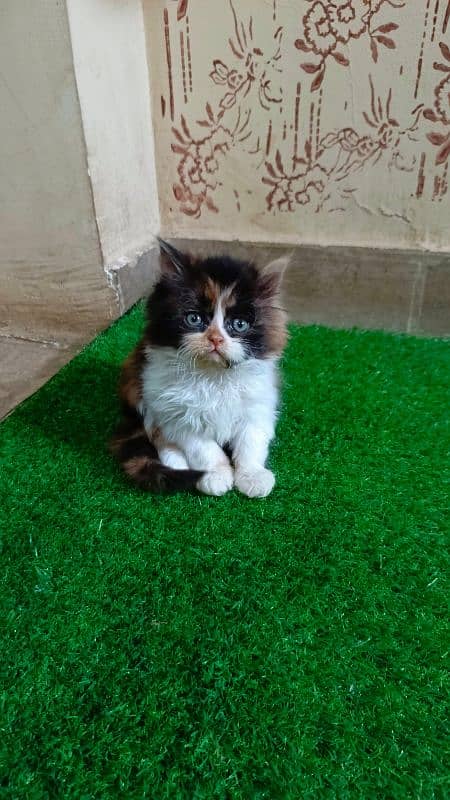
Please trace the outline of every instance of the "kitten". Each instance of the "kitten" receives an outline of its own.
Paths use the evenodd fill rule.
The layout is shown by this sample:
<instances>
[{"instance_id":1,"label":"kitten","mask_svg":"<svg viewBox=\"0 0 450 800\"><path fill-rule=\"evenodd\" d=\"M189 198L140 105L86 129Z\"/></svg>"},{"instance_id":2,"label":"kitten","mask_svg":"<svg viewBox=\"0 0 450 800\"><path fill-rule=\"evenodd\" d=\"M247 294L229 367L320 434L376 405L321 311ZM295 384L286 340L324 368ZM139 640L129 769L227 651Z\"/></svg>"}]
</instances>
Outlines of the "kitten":
<instances>
[{"instance_id":1,"label":"kitten","mask_svg":"<svg viewBox=\"0 0 450 800\"><path fill-rule=\"evenodd\" d=\"M285 313L279 308L278 293L287 258L280 258L260 272L251 264L226 257L194 259L161 240L161 276L147 301L148 322L143 338L124 364L120 384L124 419L112 443L112 448L129 477L143 489L173 491L195 488L208 495L223 495L234 486L248 497L264 497L271 492L275 481L273 473L265 468L269 445L274 435L278 396L277 362L286 341Z\"/></svg>"}]
</instances>

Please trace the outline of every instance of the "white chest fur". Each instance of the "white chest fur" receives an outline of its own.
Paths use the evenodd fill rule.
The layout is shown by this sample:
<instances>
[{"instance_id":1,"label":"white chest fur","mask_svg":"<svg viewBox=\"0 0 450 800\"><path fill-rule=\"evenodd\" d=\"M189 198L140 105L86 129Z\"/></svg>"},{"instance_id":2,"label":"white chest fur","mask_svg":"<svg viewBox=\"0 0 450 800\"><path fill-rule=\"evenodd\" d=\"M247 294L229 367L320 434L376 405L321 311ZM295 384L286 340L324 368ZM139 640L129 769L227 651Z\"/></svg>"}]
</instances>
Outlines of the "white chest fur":
<instances>
[{"instance_id":1,"label":"white chest fur","mask_svg":"<svg viewBox=\"0 0 450 800\"><path fill-rule=\"evenodd\" d=\"M182 361L171 347L148 350L148 361L143 374L143 410L146 428L158 426L169 439L175 433L177 437L192 433L214 439L220 446L230 441L242 425L259 420L265 427L274 425L277 402L277 368L275 359L250 359L228 369L211 368L203 369Z\"/></svg>"}]
</instances>

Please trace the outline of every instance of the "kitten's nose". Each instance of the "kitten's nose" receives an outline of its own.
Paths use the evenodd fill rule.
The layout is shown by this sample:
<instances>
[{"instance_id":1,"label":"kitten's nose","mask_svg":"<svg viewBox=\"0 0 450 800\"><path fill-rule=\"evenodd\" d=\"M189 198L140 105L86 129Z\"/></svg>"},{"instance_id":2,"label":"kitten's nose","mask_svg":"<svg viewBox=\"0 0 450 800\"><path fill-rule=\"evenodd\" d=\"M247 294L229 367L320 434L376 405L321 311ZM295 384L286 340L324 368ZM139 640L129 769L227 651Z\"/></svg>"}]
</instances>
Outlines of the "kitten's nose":
<instances>
[{"instance_id":1,"label":"kitten's nose","mask_svg":"<svg viewBox=\"0 0 450 800\"><path fill-rule=\"evenodd\" d=\"M215 331L208 334L208 339L216 348L225 341L223 337L219 332Z\"/></svg>"}]
</instances>

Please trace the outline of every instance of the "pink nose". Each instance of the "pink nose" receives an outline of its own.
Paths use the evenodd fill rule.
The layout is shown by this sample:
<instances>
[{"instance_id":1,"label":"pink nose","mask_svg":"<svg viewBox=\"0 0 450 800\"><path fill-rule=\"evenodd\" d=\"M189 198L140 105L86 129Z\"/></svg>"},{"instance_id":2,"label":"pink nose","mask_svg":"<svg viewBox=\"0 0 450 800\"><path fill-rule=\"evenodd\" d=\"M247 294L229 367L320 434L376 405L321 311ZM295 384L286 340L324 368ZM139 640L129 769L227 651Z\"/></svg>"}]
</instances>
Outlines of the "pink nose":
<instances>
[{"instance_id":1,"label":"pink nose","mask_svg":"<svg viewBox=\"0 0 450 800\"><path fill-rule=\"evenodd\" d=\"M218 333L212 333L208 335L208 339L216 348L221 344L222 344L224 340L222 336Z\"/></svg>"}]
</instances>

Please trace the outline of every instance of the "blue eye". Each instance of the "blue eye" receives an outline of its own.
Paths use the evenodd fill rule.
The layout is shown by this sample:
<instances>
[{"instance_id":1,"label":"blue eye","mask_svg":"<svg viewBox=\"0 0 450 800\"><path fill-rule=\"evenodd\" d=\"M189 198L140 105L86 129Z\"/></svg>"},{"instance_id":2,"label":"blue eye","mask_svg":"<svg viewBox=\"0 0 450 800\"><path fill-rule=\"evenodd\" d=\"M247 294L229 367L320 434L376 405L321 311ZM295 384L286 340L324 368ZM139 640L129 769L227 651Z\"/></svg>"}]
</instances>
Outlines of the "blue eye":
<instances>
[{"instance_id":1,"label":"blue eye","mask_svg":"<svg viewBox=\"0 0 450 800\"><path fill-rule=\"evenodd\" d=\"M203 320L200 314L193 312L189 312L185 317L185 321L188 327L195 329L199 329L203 327Z\"/></svg>"},{"instance_id":2,"label":"blue eye","mask_svg":"<svg viewBox=\"0 0 450 800\"><path fill-rule=\"evenodd\" d=\"M231 321L231 327L234 332L239 333L245 333L250 327L249 322L243 319L236 318Z\"/></svg>"}]
</instances>

